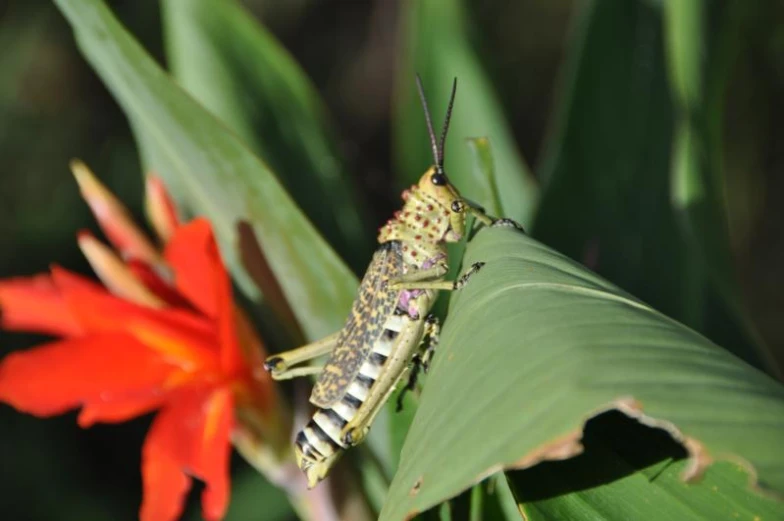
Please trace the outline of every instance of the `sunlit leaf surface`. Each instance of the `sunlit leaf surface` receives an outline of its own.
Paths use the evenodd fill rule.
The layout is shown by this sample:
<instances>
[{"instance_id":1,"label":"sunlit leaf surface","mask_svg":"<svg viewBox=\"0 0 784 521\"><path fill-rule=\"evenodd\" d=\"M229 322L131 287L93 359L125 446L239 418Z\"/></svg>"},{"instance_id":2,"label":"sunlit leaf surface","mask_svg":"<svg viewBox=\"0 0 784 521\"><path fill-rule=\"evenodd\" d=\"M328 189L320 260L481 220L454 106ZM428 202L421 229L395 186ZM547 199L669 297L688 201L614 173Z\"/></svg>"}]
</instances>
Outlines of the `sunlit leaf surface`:
<instances>
[{"instance_id":1,"label":"sunlit leaf surface","mask_svg":"<svg viewBox=\"0 0 784 521\"><path fill-rule=\"evenodd\" d=\"M784 387L693 331L658 312L579 265L530 238L509 228L480 231L466 250L465 264L485 260L486 265L453 300L434 364L401 455L401 460L382 513L382 520L397 520L435 505L503 467L526 468L546 459L561 459L577 454L584 422L601 412L615 407L646 424L664 429L690 450L692 475L704 469L713 458L731 458L756 474L762 487L784 492L784 453L779 449L784 435ZM723 472L720 467L707 467L707 474Z\"/></svg>"}]
</instances>

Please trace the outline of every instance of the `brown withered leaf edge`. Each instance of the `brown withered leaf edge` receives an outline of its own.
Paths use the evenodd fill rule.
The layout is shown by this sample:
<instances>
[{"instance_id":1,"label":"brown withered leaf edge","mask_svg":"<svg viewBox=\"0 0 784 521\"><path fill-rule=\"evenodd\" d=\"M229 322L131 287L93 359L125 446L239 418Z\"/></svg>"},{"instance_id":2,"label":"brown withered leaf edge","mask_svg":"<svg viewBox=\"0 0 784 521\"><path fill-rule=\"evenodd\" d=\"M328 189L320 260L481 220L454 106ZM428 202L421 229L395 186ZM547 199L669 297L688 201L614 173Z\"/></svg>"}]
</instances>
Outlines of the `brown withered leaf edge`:
<instances>
[{"instance_id":1,"label":"brown withered leaf edge","mask_svg":"<svg viewBox=\"0 0 784 521\"><path fill-rule=\"evenodd\" d=\"M580 428L559 437L533 450L511 464L497 464L478 475L469 487L475 485L498 472L508 470L523 470L545 461L557 461L569 459L582 453L584 448L581 442L584 427L588 420L608 411L617 410L646 426L661 429L671 435L673 439L684 447L688 455L688 465L680 477L686 482L695 482L702 476L707 467L717 460L730 461L740 466L748 475L748 486L758 494L780 501L784 500L784 496L778 492L760 487L756 470L751 463L736 454L726 453L710 455L700 440L684 435L674 423L649 416L644 413L642 404L632 397L622 397L594 411L583 420ZM409 496L415 496L421 488L423 477L419 477L409 492ZM408 521L421 512L409 512L406 517Z\"/></svg>"}]
</instances>

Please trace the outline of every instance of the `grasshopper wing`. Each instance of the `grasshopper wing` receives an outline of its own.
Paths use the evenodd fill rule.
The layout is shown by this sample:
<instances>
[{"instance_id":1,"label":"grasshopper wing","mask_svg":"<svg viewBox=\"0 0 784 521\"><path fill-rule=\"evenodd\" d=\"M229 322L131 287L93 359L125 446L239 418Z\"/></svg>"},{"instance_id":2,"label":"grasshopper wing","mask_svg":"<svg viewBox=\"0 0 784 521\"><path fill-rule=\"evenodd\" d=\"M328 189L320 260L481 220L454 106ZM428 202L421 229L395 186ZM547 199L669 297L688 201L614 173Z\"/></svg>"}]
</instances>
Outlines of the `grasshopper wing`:
<instances>
[{"instance_id":1,"label":"grasshopper wing","mask_svg":"<svg viewBox=\"0 0 784 521\"><path fill-rule=\"evenodd\" d=\"M317 381L310 397L310 402L320 408L328 408L343 398L349 385L356 378L363 363L368 357L372 347L384 331L384 322L394 311L397 304L400 291L387 289L387 282L403 274L403 264L400 242L390 241L381 245L376 251L361 283L349 317L340 333L337 343Z\"/></svg>"}]
</instances>

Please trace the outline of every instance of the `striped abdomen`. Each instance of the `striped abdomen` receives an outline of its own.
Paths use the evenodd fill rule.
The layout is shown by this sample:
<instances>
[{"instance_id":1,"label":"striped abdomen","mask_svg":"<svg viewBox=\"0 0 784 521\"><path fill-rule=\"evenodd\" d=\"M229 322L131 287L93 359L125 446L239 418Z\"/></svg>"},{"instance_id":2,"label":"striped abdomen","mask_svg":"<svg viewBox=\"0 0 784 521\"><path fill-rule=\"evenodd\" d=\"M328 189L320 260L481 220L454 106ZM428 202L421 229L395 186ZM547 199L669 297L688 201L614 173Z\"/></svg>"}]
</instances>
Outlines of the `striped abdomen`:
<instances>
[{"instance_id":1,"label":"striped abdomen","mask_svg":"<svg viewBox=\"0 0 784 521\"><path fill-rule=\"evenodd\" d=\"M347 388L343 397L333 405L327 408L318 408L312 418L297 436L295 442L297 448L302 457L299 463L300 467L307 472L310 467L328 461L327 465L331 466L331 460L350 445L342 438L343 427L355 417L382 372L394 346L395 341L405 323L405 318L398 313L389 317L384 324L384 331L374 344L368 357L362 364L357 375Z\"/></svg>"}]
</instances>

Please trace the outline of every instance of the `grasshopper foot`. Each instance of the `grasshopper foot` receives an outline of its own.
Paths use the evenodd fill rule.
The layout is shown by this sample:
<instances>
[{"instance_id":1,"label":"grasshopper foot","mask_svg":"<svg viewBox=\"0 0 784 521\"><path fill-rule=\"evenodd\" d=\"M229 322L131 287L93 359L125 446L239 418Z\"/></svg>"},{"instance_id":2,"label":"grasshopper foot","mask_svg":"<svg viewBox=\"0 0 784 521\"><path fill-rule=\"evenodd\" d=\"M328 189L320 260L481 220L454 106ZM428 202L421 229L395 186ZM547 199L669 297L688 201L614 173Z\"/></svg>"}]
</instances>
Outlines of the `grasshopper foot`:
<instances>
[{"instance_id":1,"label":"grasshopper foot","mask_svg":"<svg viewBox=\"0 0 784 521\"><path fill-rule=\"evenodd\" d=\"M349 429L342 435L341 440L345 446L350 447L356 446L362 442L366 436L369 430L369 427L355 427L350 429Z\"/></svg>"},{"instance_id":2,"label":"grasshopper foot","mask_svg":"<svg viewBox=\"0 0 784 521\"><path fill-rule=\"evenodd\" d=\"M458 290L465 286L471 277L479 271L485 264L484 262L477 262L471 265L471 266L461 277L454 281L452 290Z\"/></svg>"},{"instance_id":3,"label":"grasshopper foot","mask_svg":"<svg viewBox=\"0 0 784 521\"><path fill-rule=\"evenodd\" d=\"M264 369L268 372L274 373L278 373L285 369L285 363L282 358L277 356L273 356L265 360L264 365Z\"/></svg>"},{"instance_id":4,"label":"grasshopper foot","mask_svg":"<svg viewBox=\"0 0 784 521\"><path fill-rule=\"evenodd\" d=\"M513 220L508 218L496 218L491 225L491 227L512 227L524 233L525 233L524 228L520 224Z\"/></svg>"}]
</instances>

